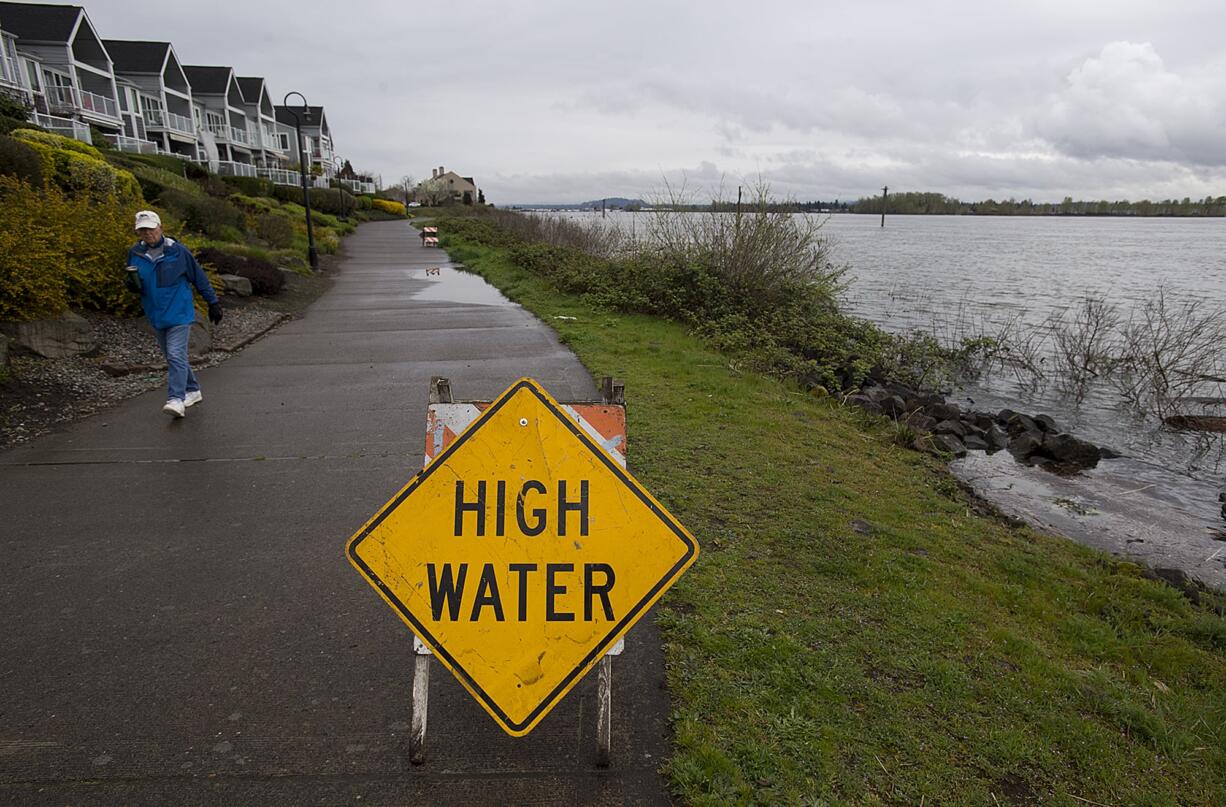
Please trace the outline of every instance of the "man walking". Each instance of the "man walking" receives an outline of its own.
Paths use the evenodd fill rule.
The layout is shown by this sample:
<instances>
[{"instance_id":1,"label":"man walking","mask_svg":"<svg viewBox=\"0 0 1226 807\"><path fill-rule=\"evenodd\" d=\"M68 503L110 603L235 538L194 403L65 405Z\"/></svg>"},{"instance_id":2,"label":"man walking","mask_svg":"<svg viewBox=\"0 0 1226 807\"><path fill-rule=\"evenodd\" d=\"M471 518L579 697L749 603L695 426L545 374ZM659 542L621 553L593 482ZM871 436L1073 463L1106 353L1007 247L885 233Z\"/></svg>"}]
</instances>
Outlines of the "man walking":
<instances>
[{"instance_id":1,"label":"man walking","mask_svg":"<svg viewBox=\"0 0 1226 807\"><path fill-rule=\"evenodd\" d=\"M192 286L196 288L207 303L209 320L215 324L222 320L222 311L219 301L204 271L186 247L163 234L160 217L156 212L146 210L136 213L135 228L140 240L129 252L126 279L129 288L140 293L142 306L168 364L168 399L162 411L175 418L184 418L185 409L203 400L199 384L188 363L188 346L191 327L195 320Z\"/></svg>"}]
</instances>

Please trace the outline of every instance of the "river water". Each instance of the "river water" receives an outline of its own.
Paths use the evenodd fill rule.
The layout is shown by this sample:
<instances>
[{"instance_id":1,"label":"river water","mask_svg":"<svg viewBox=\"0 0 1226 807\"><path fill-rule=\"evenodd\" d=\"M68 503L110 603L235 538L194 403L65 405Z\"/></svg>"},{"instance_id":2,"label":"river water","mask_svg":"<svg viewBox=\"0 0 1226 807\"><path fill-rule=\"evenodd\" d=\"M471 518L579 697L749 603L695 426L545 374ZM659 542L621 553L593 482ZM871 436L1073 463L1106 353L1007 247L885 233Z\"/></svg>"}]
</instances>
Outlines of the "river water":
<instances>
[{"instance_id":1,"label":"river water","mask_svg":"<svg viewBox=\"0 0 1226 807\"><path fill-rule=\"evenodd\" d=\"M836 264L848 266L850 281L844 308L899 334L919 330L946 341L993 332L1013 319L1040 331L1053 314L1078 306L1088 294L1116 305L1124 317L1162 291L1174 306L1199 300L1205 311L1226 309L1226 219L919 216L891 216L883 229L877 216L832 214L823 225ZM993 411L1003 408L1053 415L1062 428L1125 455L1071 480L1015 463L1006 451L990 457L975 453L953 464L954 471L1003 508L1035 524L1119 555L1139 558L1155 566L1176 566L1214 586L1226 589L1226 524L1220 514L1219 491L1226 489L1226 437L1165 429L1156 417L1127 409L1110 383L1092 384L1078 401L1051 380L1036 384L1033 377L998 368L949 391L951 399L968 408ZM600 223L644 236L651 213L616 213ZM600 221L594 214L560 214L578 222ZM1212 386L1200 393L1223 394Z\"/></svg>"}]
</instances>

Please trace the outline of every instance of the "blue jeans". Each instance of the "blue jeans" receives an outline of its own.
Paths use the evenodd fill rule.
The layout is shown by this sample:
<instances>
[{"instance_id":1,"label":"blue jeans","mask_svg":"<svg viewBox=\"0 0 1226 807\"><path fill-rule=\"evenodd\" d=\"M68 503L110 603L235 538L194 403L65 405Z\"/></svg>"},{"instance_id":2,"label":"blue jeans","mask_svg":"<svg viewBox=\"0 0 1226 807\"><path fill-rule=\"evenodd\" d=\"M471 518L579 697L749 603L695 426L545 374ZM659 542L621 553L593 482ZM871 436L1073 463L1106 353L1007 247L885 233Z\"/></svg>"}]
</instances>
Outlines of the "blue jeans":
<instances>
[{"instance_id":1,"label":"blue jeans","mask_svg":"<svg viewBox=\"0 0 1226 807\"><path fill-rule=\"evenodd\" d=\"M167 361L168 367L168 400L175 399L182 401L187 392L200 390L200 386L188 363L188 344L192 325L188 323L155 330L157 341Z\"/></svg>"}]
</instances>

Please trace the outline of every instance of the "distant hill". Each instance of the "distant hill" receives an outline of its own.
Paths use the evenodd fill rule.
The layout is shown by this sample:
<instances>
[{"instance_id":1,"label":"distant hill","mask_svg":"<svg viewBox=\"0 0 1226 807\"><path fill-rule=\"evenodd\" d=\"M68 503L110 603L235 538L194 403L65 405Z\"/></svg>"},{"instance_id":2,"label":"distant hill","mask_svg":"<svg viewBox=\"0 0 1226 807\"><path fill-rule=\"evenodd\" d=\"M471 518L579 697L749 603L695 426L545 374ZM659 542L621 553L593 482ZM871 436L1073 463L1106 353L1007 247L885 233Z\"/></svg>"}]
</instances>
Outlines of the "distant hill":
<instances>
[{"instance_id":1,"label":"distant hill","mask_svg":"<svg viewBox=\"0 0 1226 807\"><path fill-rule=\"evenodd\" d=\"M600 210L603 202L606 209L637 209L651 207L641 199L633 199L622 197L609 197L603 200L599 199L578 203L553 204L549 203L533 203L508 205L508 207L524 209L574 210Z\"/></svg>"}]
</instances>

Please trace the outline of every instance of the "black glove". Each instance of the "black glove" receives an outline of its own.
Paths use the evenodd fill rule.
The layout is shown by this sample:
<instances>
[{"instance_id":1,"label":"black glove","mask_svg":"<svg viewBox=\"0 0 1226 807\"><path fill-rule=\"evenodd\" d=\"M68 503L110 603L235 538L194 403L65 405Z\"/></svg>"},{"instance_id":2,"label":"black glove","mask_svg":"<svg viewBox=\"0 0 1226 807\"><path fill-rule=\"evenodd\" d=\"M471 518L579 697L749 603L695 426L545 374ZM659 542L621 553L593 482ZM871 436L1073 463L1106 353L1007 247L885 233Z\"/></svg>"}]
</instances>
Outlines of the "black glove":
<instances>
[{"instance_id":1,"label":"black glove","mask_svg":"<svg viewBox=\"0 0 1226 807\"><path fill-rule=\"evenodd\" d=\"M125 273L124 281L127 288L134 293L141 293L142 289L141 280L137 271L127 270Z\"/></svg>"},{"instance_id":2,"label":"black glove","mask_svg":"<svg viewBox=\"0 0 1226 807\"><path fill-rule=\"evenodd\" d=\"M208 318L213 325L219 324L223 317L223 312L219 302L208 303Z\"/></svg>"}]
</instances>

